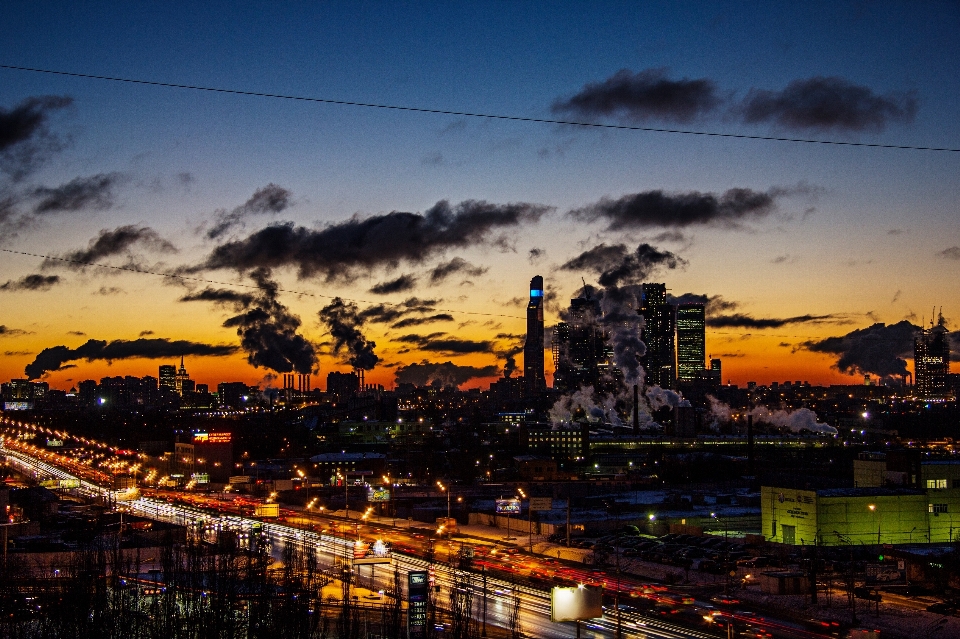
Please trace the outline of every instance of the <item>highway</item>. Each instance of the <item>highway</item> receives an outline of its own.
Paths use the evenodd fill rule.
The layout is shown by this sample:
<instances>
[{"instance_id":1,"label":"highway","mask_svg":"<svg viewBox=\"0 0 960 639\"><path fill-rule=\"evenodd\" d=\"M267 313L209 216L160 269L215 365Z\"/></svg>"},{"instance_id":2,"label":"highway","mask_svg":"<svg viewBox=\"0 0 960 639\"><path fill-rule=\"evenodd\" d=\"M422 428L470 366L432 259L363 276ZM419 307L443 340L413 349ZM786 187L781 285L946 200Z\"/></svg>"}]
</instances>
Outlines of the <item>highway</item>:
<instances>
[{"instance_id":1,"label":"highway","mask_svg":"<svg viewBox=\"0 0 960 639\"><path fill-rule=\"evenodd\" d=\"M123 503L133 514L158 521L193 527L195 531L231 530L252 536L257 529L269 543L271 555L279 561L286 545L292 544L301 549L314 549L319 566L334 569L352 557L356 540L352 534L357 522L328 522L334 525L326 529L313 525L304 528L199 506L105 488L80 478L80 495L105 499L113 503ZM419 557L395 549L391 558L402 574L412 570L432 570L440 590L437 600L441 608L446 608L453 587L470 588L472 595L474 618L481 621L484 595L486 599L486 625L509 629L516 597L520 607L519 624L525 636L545 639L577 637L576 626L571 622L555 623L550 620L550 592L545 589L539 589L487 574L485 590L483 576L476 568L486 562L477 560L473 570L466 571L438 561L430 563ZM622 590L621 601L622 636L626 638L661 639L710 639L727 635L718 624L708 625L700 614L713 609L707 602L692 602L686 606L660 606L652 611L637 610ZM823 636L792 624L731 611L716 620L733 619L742 627L751 628L751 636L771 636L804 639ZM79 479L67 471L21 452L6 448L0 449L22 473L36 478ZM354 583L375 590L392 590L393 568L386 566L356 566ZM615 611L609 610L604 617L581 623L581 637L611 638L616 636ZM377 536L403 538L402 531L379 530ZM682 612L683 624L673 621L671 613ZM603 575L600 579L612 588L612 579ZM405 542L416 544L407 531Z\"/></svg>"}]
</instances>

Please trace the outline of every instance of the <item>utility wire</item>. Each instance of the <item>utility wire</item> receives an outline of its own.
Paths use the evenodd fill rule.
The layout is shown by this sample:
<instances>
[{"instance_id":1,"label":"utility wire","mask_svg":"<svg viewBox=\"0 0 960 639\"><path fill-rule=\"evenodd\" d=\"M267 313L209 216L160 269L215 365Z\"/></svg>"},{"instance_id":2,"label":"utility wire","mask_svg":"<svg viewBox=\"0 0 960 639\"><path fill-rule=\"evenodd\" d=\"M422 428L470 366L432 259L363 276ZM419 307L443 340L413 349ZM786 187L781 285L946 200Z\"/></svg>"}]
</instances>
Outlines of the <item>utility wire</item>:
<instances>
[{"instance_id":1,"label":"utility wire","mask_svg":"<svg viewBox=\"0 0 960 639\"><path fill-rule=\"evenodd\" d=\"M154 271L127 266L118 266L33 253L0 248L0 251L11 254L34 257L58 262L143 274L148 274L161 277L223 286L262 290L267 288L258 285L219 281L173 273ZM306 296L333 299L338 298L347 301L363 304L380 305L407 308L404 304L376 301L363 300L281 288L276 291ZM511 319L526 319L519 316L512 316L504 314L487 313L438 308L432 308L430 312L441 312L490 317L497 317Z\"/></svg>"},{"instance_id":2,"label":"utility wire","mask_svg":"<svg viewBox=\"0 0 960 639\"><path fill-rule=\"evenodd\" d=\"M77 78L226 94L290 100L335 105L431 114L544 124L552 124L577 127L622 130L725 138L870 148L960 153L960 148L872 143L804 138L798 138L650 127L541 118L396 105L262 92L147 80L0 64L0 69L56 75Z\"/></svg>"}]
</instances>

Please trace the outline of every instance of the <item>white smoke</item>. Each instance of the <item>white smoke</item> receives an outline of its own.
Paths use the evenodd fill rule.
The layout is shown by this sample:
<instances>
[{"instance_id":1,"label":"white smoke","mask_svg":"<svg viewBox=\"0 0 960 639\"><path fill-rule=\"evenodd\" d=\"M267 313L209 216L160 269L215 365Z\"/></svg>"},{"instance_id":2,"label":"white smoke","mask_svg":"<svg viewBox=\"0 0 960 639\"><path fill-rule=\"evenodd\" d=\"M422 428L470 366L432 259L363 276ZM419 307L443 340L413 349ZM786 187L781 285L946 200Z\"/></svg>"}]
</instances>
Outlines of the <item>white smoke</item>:
<instances>
[{"instance_id":1,"label":"white smoke","mask_svg":"<svg viewBox=\"0 0 960 639\"><path fill-rule=\"evenodd\" d=\"M615 408L616 398L609 394L604 397L599 405L593 400L594 390L593 385L581 388L572 394L563 396L558 399L548 413L551 422L555 428L561 425L567 425L573 423L573 414L581 409L589 423L598 423L606 420L615 425L623 425Z\"/></svg>"},{"instance_id":2,"label":"white smoke","mask_svg":"<svg viewBox=\"0 0 960 639\"><path fill-rule=\"evenodd\" d=\"M838 434L837 429L827 424L818 422L816 413L810 409L802 408L790 411L780 409L772 411L766 407L761 405L746 413L753 416L756 421L766 423L789 430L794 433L799 433L803 430L821 434L834 435Z\"/></svg>"},{"instance_id":3,"label":"white smoke","mask_svg":"<svg viewBox=\"0 0 960 639\"><path fill-rule=\"evenodd\" d=\"M708 410L707 417L710 421L709 428L714 431L719 431L720 424L725 423L729 423L732 419L733 411L730 406L713 396L708 394L707 396L708 404Z\"/></svg>"},{"instance_id":4,"label":"white smoke","mask_svg":"<svg viewBox=\"0 0 960 639\"><path fill-rule=\"evenodd\" d=\"M645 393L646 397L653 411L657 411L665 406L675 407L691 407L690 402L674 391L657 386L650 386Z\"/></svg>"}]
</instances>

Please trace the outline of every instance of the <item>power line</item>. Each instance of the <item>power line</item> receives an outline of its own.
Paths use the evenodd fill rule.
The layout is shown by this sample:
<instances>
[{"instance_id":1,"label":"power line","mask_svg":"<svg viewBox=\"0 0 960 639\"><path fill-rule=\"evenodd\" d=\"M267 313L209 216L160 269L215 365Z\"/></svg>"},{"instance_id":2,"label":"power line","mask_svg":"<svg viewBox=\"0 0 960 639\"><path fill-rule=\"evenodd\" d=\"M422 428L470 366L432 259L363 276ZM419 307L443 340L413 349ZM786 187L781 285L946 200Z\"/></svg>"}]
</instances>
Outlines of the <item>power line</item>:
<instances>
[{"instance_id":1,"label":"power line","mask_svg":"<svg viewBox=\"0 0 960 639\"><path fill-rule=\"evenodd\" d=\"M150 275L200 283L260 290L267 290L267 287L251 284L219 281L173 273L141 269L130 266L118 266L20 251L0 248L0 251L11 254L34 257L59 262ZM404 304L376 301L370 301L281 288L276 288L277 292L282 292L305 296L332 299L338 298L350 302L365 304L391 306L401 308L408 308ZM488 313L438 308L432 308L431 312L443 312L459 314L512 319L526 319L519 316L512 316L504 314Z\"/></svg>"},{"instance_id":2,"label":"power line","mask_svg":"<svg viewBox=\"0 0 960 639\"><path fill-rule=\"evenodd\" d=\"M624 125L508 115L364 102L233 89L110 76L0 64L1 69L47 74L86 79L226 94L279 99L326 104L398 111L544 124L551 124L580 127L687 135L709 137L810 144L887 149L960 153L960 148L888 144L755 135L732 133Z\"/></svg>"}]
</instances>

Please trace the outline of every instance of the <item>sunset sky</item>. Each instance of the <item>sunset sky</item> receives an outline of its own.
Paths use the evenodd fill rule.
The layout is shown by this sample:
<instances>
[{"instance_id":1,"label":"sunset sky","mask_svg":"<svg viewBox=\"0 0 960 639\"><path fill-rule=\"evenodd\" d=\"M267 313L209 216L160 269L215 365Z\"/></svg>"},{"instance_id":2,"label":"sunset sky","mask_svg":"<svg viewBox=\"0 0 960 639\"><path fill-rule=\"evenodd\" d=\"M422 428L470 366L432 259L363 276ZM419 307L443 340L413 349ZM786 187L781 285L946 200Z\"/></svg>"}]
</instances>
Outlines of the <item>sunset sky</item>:
<instances>
[{"instance_id":1,"label":"sunset sky","mask_svg":"<svg viewBox=\"0 0 960 639\"><path fill-rule=\"evenodd\" d=\"M0 8L0 65L255 93L447 111L751 136L947 149L941 151L749 139L472 117L196 90L0 68L0 250L0 286L0 380L18 377L45 351L37 375L59 389L107 375L152 375L185 350L188 371L200 382L266 382L285 367L314 367L317 387L331 370L349 370L351 335L331 331L331 316L375 343L376 364L366 380L390 386L410 364L450 362L465 387L490 384L522 341L528 281L537 273L546 279L548 326L585 281L595 285L623 266L618 285L664 281L672 294L709 298L707 352L723 360L724 381L858 383L904 353L904 330L869 326L926 323L940 306L952 331L960 322L960 151L960 9L956 3L604 3L356 3L50 3L6 2ZM876 358L860 357L864 337L883 352ZM839 348L821 340L852 334ZM82 266L85 261L129 270ZM837 368L843 354L855 365Z\"/></svg>"}]
</instances>

